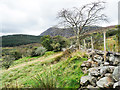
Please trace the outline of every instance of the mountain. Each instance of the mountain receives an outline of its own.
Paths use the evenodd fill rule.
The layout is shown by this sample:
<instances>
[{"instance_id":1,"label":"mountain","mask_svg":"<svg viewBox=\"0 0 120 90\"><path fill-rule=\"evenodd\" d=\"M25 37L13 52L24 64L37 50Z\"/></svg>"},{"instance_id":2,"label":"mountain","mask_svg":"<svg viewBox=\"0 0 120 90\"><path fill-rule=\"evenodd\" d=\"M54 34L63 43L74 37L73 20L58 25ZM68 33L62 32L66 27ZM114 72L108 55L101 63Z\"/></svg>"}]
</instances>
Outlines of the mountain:
<instances>
[{"instance_id":1,"label":"mountain","mask_svg":"<svg viewBox=\"0 0 120 90\"><path fill-rule=\"evenodd\" d=\"M41 36L27 35L19 34L15 34L17 35L9 35L0 37L0 40L2 39L2 44L1 43L0 41L0 45L1 47L1 44L3 48L4 47L9 47L23 45L33 43L40 43L40 40Z\"/></svg>"},{"instance_id":2,"label":"mountain","mask_svg":"<svg viewBox=\"0 0 120 90\"><path fill-rule=\"evenodd\" d=\"M52 27L48 29L47 30L40 34L40 36L49 35L51 36L55 36L59 35L65 37L70 37L75 35L73 30L70 28L62 28ZM98 28L102 28L98 26L87 26L89 27L85 27L84 30L85 32L98 29Z\"/></svg>"}]
</instances>

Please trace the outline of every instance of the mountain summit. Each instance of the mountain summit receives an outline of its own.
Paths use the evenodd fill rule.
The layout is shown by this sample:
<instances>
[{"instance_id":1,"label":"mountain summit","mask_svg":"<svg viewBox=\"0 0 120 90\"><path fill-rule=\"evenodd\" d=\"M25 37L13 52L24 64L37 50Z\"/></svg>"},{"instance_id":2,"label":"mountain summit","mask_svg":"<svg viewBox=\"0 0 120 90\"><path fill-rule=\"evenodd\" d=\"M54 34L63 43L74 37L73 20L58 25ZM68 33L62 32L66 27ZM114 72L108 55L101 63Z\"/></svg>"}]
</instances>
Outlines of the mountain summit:
<instances>
[{"instance_id":1,"label":"mountain summit","mask_svg":"<svg viewBox=\"0 0 120 90\"><path fill-rule=\"evenodd\" d=\"M47 30L40 34L40 36L48 35L53 36L55 36L59 35L65 37L70 37L75 35L73 30L70 28L62 28L52 27L48 29ZM95 30L101 27L98 26L88 26L84 28L85 32L92 30Z\"/></svg>"}]
</instances>

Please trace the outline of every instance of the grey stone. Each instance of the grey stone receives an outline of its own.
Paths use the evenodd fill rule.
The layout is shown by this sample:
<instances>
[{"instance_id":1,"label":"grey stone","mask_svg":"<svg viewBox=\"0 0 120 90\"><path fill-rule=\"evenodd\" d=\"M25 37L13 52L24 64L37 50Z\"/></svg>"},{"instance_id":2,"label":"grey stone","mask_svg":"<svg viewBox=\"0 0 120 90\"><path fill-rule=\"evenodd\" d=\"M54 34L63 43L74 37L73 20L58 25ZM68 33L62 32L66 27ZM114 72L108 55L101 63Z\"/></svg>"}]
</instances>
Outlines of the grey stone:
<instances>
[{"instance_id":1,"label":"grey stone","mask_svg":"<svg viewBox=\"0 0 120 90\"><path fill-rule=\"evenodd\" d=\"M97 67L93 67L95 68L91 68L88 70L91 76L99 76L100 74Z\"/></svg>"},{"instance_id":2,"label":"grey stone","mask_svg":"<svg viewBox=\"0 0 120 90\"><path fill-rule=\"evenodd\" d=\"M113 54L110 54L109 61L114 62L115 58Z\"/></svg>"},{"instance_id":3,"label":"grey stone","mask_svg":"<svg viewBox=\"0 0 120 90\"><path fill-rule=\"evenodd\" d=\"M95 59L99 60L103 60L103 57L99 55L95 55L94 58Z\"/></svg>"},{"instance_id":4,"label":"grey stone","mask_svg":"<svg viewBox=\"0 0 120 90\"><path fill-rule=\"evenodd\" d=\"M84 86L87 86L89 83L89 79L92 77L90 76L82 76L80 80L80 84Z\"/></svg>"},{"instance_id":5,"label":"grey stone","mask_svg":"<svg viewBox=\"0 0 120 90\"><path fill-rule=\"evenodd\" d=\"M113 77L115 81L119 81L120 75L120 66L119 66L115 67L115 68L112 75L113 75Z\"/></svg>"},{"instance_id":6,"label":"grey stone","mask_svg":"<svg viewBox=\"0 0 120 90\"><path fill-rule=\"evenodd\" d=\"M101 88L107 88L112 87L114 83L112 78L108 77L104 77L102 78L98 81L97 82L97 86Z\"/></svg>"},{"instance_id":7,"label":"grey stone","mask_svg":"<svg viewBox=\"0 0 120 90\"><path fill-rule=\"evenodd\" d=\"M88 89L86 90L99 90L96 88L100 88L96 86L97 87L91 86L93 85L88 85L87 87Z\"/></svg>"},{"instance_id":8,"label":"grey stone","mask_svg":"<svg viewBox=\"0 0 120 90\"><path fill-rule=\"evenodd\" d=\"M91 77L89 80L90 84L95 87L96 85L97 79L95 77Z\"/></svg>"},{"instance_id":9,"label":"grey stone","mask_svg":"<svg viewBox=\"0 0 120 90\"><path fill-rule=\"evenodd\" d=\"M120 61L120 58L116 57L115 58L115 59L113 63L113 65L118 65Z\"/></svg>"},{"instance_id":10,"label":"grey stone","mask_svg":"<svg viewBox=\"0 0 120 90\"><path fill-rule=\"evenodd\" d=\"M120 81L115 83L114 82L113 88L115 88L120 87Z\"/></svg>"},{"instance_id":11,"label":"grey stone","mask_svg":"<svg viewBox=\"0 0 120 90\"><path fill-rule=\"evenodd\" d=\"M100 50L96 50L95 52L99 55L104 55L104 52Z\"/></svg>"},{"instance_id":12,"label":"grey stone","mask_svg":"<svg viewBox=\"0 0 120 90\"><path fill-rule=\"evenodd\" d=\"M86 61L92 62L91 61L93 60L91 58Z\"/></svg>"},{"instance_id":13,"label":"grey stone","mask_svg":"<svg viewBox=\"0 0 120 90\"><path fill-rule=\"evenodd\" d=\"M112 77L112 74L111 73L107 73L106 72L105 77Z\"/></svg>"},{"instance_id":14,"label":"grey stone","mask_svg":"<svg viewBox=\"0 0 120 90\"><path fill-rule=\"evenodd\" d=\"M87 67L83 67L82 69L84 74L88 73Z\"/></svg>"},{"instance_id":15,"label":"grey stone","mask_svg":"<svg viewBox=\"0 0 120 90\"><path fill-rule=\"evenodd\" d=\"M86 85L90 84L94 86L96 86L96 83L97 79L95 77L88 75L89 76L85 76L81 77L80 82L81 85L84 86L88 86Z\"/></svg>"},{"instance_id":16,"label":"grey stone","mask_svg":"<svg viewBox=\"0 0 120 90\"><path fill-rule=\"evenodd\" d=\"M102 60L95 59L93 60L99 64L97 65L101 65L102 64Z\"/></svg>"},{"instance_id":17,"label":"grey stone","mask_svg":"<svg viewBox=\"0 0 120 90\"><path fill-rule=\"evenodd\" d=\"M104 66L108 66L110 64L108 62L104 62Z\"/></svg>"},{"instance_id":18,"label":"grey stone","mask_svg":"<svg viewBox=\"0 0 120 90\"><path fill-rule=\"evenodd\" d=\"M86 64L86 67L90 68L91 66L91 62L86 61L88 62L84 63Z\"/></svg>"},{"instance_id":19,"label":"grey stone","mask_svg":"<svg viewBox=\"0 0 120 90\"><path fill-rule=\"evenodd\" d=\"M94 88L94 86L90 85L88 85L87 88Z\"/></svg>"},{"instance_id":20,"label":"grey stone","mask_svg":"<svg viewBox=\"0 0 120 90\"><path fill-rule=\"evenodd\" d=\"M83 64L82 62L81 67L85 67L86 66L84 62Z\"/></svg>"},{"instance_id":21,"label":"grey stone","mask_svg":"<svg viewBox=\"0 0 120 90\"><path fill-rule=\"evenodd\" d=\"M109 73L113 73L113 72L115 68L115 66L109 66L108 71Z\"/></svg>"},{"instance_id":22,"label":"grey stone","mask_svg":"<svg viewBox=\"0 0 120 90\"><path fill-rule=\"evenodd\" d=\"M98 68L100 69L100 75L104 75L108 70L109 66L102 66Z\"/></svg>"}]
</instances>

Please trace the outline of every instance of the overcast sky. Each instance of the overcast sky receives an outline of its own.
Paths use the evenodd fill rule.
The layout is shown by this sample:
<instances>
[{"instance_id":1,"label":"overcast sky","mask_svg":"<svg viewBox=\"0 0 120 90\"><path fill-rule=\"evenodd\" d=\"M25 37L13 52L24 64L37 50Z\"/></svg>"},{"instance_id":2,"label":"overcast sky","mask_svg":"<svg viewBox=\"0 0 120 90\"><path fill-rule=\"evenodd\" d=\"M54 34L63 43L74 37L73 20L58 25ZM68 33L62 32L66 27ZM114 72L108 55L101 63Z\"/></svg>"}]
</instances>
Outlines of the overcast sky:
<instances>
[{"instance_id":1,"label":"overcast sky","mask_svg":"<svg viewBox=\"0 0 120 90\"><path fill-rule=\"evenodd\" d=\"M0 0L0 36L2 35L15 34L23 34L38 35L49 28L58 24L57 13L63 8L81 7L83 5L87 3L93 2L98 0ZM108 16L109 22L110 23L102 23L98 25L105 26L114 25L118 24L118 1L120 0L102 0L107 2L106 4L106 8L104 11L104 13Z\"/></svg>"}]
</instances>

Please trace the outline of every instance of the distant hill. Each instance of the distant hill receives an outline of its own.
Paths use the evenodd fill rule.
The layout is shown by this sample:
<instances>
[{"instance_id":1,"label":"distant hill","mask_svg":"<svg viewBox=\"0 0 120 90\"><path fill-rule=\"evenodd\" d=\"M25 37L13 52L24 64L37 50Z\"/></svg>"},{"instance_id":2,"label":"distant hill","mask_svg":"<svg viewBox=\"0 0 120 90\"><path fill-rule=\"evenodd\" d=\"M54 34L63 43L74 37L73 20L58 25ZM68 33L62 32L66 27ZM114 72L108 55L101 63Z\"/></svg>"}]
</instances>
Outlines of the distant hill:
<instances>
[{"instance_id":1,"label":"distant hill","mask_svg":"<svg viewBox=\"0 0 120 90\"><path fill-rule=\"evenodd\" d=\"M41 36L25 35L21 34L18 34L14 35L9 35L0 37L0 40L2 38L2 45L1 43L0 41L0 46L1 44L3 48L4 47L11 47L15 46L24 45L32 43L40 43L40 40Z\"/></svg>"},{"instance_id":2,"label":"distant hill","mask_svg":"<svg viewBox=\"0 0 120 90\"><path fill-rule=\"evenodd\" d=\"M59 35L65 37L69 37L74 36L74 33L72 29L70 28L62 28L52 27L48 29L47 30L40 34L40 36L48 35L52 36L56 36ZM98 28L102 28L98 26L88 26L90 27L85 27L84 30L85 32L98 29Z\"/></svg>"}]
</instances>

